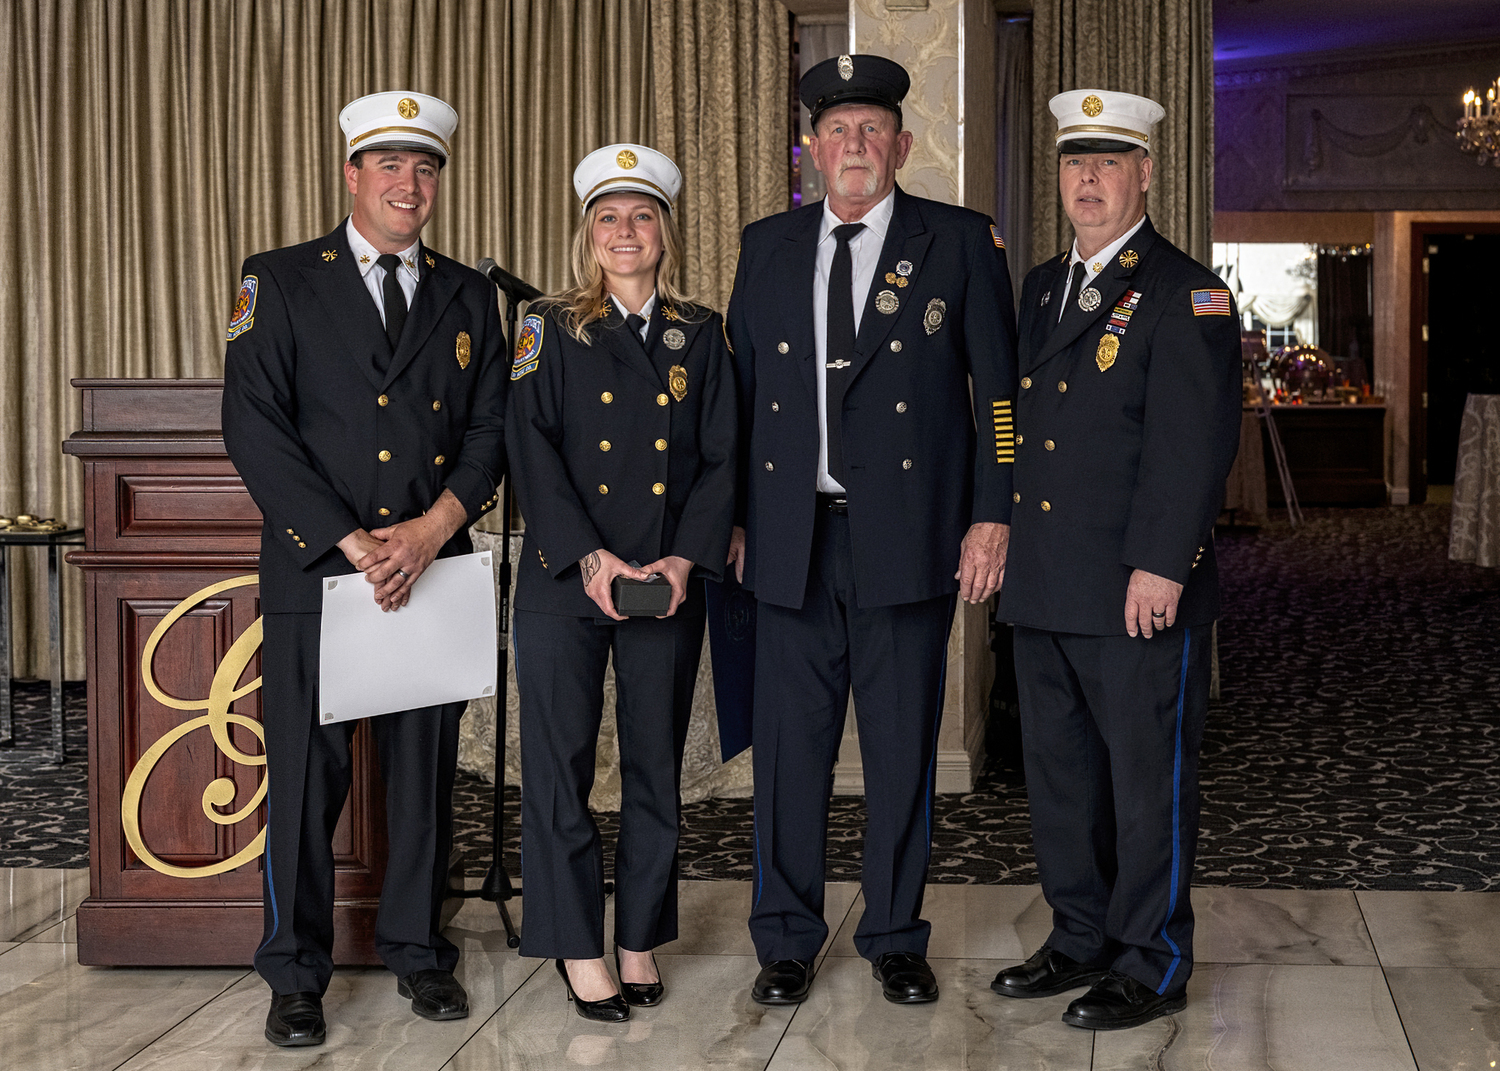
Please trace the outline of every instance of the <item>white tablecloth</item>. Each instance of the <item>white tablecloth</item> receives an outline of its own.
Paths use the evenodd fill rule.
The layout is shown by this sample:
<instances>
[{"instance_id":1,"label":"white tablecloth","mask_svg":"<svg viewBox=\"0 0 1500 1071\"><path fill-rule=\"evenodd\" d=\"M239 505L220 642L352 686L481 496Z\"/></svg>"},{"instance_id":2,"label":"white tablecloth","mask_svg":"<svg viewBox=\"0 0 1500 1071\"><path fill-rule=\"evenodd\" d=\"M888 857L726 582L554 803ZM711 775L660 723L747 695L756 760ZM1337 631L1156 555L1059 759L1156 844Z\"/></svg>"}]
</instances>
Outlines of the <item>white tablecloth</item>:
<instances>
[{"instance_id":1,"label":"white tablecloth","mask_svg":"<svg viewBox=\"0 0 1500 1071\"><path fill-rule=\"evenodd\" d=\"M1500 395L1469 394L1462 419L1452 504L1449 558L1458 561L1471 561L1486 567L1500 566Z\"/></svg>"}]
</instances>

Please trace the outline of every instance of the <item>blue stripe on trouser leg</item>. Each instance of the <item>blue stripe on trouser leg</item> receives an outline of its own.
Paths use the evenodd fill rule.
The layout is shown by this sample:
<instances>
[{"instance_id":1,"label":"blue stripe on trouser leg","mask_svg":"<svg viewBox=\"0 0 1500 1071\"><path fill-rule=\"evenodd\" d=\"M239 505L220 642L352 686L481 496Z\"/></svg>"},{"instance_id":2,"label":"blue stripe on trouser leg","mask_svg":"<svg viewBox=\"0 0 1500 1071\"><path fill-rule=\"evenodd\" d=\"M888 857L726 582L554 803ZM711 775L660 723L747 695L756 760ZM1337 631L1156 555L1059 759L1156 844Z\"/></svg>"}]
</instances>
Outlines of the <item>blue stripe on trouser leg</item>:
<instances>
[{"instance_id":1,"label":"blue stripe on trouser leg","mask_svg":"<svg viewBox=\"0 0 1500 1071\"><path fill-rule=\"evenodd\" d=\"M272 869L272 854L269 849L270 840L269 831L269 823L266 824L264 842L266 847L263 851L263 856L265 860L265 884L266 894L269 899L272 912L273 923L271 933L267 935L257 950L257 954L267 946L276 936L279 930L279 909L275 892L274 879Z\"/></svg>"},{"instance_id":2,"label":"blue stripe on trouser leg","mask_svg":"<svg viewBox=\"0 0 1500 1071\"><path fill-rule=\"evenodd\" d=\"M1173 775L1172 838L1172 861L1168 909L1160 931L1161 935L1173 952L1174 956L1157 990L1158 995L1166 992L1182 958L1180 948L1167 932L1167 927L1176 909L1181 863L1181 823L1180 818L1183 747L1182 733L1184 706L1191 648L1191 629L1185 629L1176 712Z\"/></svg>"}]
</instances>

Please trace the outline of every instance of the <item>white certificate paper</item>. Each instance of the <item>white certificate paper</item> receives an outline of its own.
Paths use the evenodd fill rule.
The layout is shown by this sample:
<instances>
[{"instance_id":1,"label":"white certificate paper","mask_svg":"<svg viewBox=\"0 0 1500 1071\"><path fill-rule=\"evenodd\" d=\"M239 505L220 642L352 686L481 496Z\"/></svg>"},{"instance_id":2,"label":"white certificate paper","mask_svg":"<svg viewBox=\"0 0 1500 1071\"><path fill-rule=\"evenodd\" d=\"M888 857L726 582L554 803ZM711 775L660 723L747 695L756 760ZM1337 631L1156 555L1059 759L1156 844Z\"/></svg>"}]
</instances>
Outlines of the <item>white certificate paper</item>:
<instances>
[{"instance_id":1,"label":"white certificate paper","mask_svg":"<svg viewBox=\"0 0 1500 1071\"><path fill-rule=\"evenodd\" d=\"M405 607L384 613L374 599L374 589L362 573L324 578L318 713L323 724L494 695L497 683L496 590L489 551L435 560L418 578Z\"/></svg>"}]
</instances>

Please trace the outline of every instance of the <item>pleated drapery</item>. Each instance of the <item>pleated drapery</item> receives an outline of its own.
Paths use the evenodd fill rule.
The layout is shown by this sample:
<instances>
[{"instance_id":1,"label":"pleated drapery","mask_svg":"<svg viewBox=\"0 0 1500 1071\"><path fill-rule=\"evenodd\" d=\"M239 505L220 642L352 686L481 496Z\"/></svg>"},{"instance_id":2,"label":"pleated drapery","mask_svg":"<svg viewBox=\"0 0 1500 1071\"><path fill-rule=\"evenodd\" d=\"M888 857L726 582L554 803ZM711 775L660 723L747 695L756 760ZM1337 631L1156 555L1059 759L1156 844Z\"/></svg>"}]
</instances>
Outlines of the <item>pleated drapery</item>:
<instances>
[{"instance_id":1,"label":"pleated drapery","mask_svg":"<svg viewBox=\"0 0 1500 1071\"><path fill-rule=\"evenodd\" d=\"M113 0L9 0L0 6L0 140L12 154L17 189L0 203L0 515L28 512L82 523L81 466L59 450L81 419L73 377L217 377L222 371L224 331L245 256L327 233L347 211L337 114L344 103L368 92L401 88L434 94L453 104L461 120L425 242L467 264L487 255L546 291L567 284L568 243L579 215L570 172L587 150L616 140L641 141L672 153L686 173L682 217L688 231L687 288L721 307L731 284L739 228L786 205L785 108L790 26L785 7L769 0ZM17 555L13 580L15 672L26 677L46 672L46 616L40 556ZM67 676L82 677L81 580L68 569Z\"/></svg>"},{"instance_id":2,"label":"pleated drapery","mask_svg":"<svg viewBox=\"0 0 1500 1071\"><path fill-rule=\"evenodd\" d=\"M1044 260L1068 247L1074 236L1057 198L1056 122L1047 105L1058 92L1087 87L1123 91L1147 96L1161 103L1167 112L1153 139L1154 174L1147 208L1158 231L1200 262L1211 265L1213 132L1212 0L1038 0L1033 13L1033 103L1032 262Z\"/></svg>"}]
</instances>

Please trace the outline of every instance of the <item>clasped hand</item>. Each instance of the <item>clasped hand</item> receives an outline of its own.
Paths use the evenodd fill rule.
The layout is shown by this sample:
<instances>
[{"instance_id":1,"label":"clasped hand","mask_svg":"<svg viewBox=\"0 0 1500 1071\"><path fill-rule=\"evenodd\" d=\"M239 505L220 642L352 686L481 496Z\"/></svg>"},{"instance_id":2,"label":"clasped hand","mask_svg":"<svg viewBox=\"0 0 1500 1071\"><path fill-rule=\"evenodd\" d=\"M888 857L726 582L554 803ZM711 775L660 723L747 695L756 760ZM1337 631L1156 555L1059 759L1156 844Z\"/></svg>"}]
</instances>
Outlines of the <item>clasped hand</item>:
<instances>
[{"instance_id":1,"label":"clasped hand","mask_svg":"<svg viewBox=\"0 0 1500 1071\"><path fill-rule=\"evenodd\" d=\"M612 596L612 584L617 575L644 582L653 573L663 574L667 579L673 591L668 612L663 617L673 616L686 595L686 586L693 562L679 556L668 556L642 567L632 566L604 548L600 548L579 560L580 576L587 594L607 617L617 621L628 619L616 611Z\"/></svg>"},{"instance_id":2,"label":"clasped hand","mask_svg":"<svg viewBox=\"0 0 1500 1071\"><path fill-rule=\"evenodd\" d=\"M436 557L448 540L467 519L466 511L451 492L445 490L433 507L422 516L370 531L360 528L343 538L338 545L352 565L363 573L374 588L374 598L383 611L389 612L405 605L417 580Z\"/></svg>"}]
</instances>

